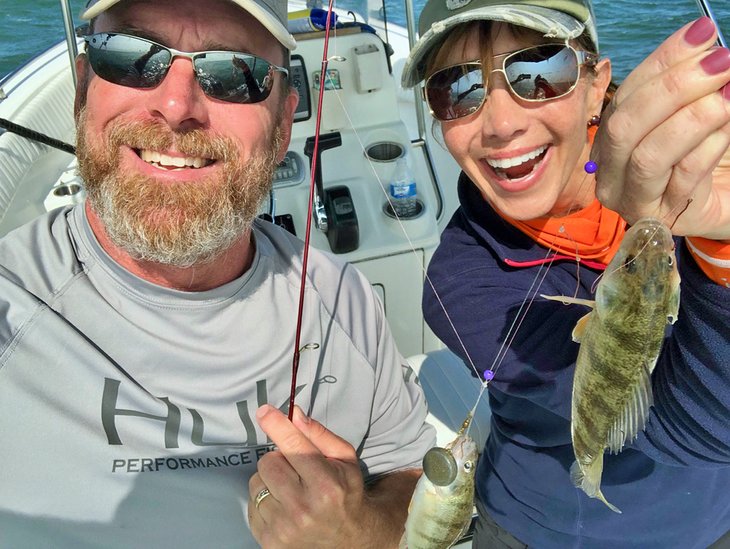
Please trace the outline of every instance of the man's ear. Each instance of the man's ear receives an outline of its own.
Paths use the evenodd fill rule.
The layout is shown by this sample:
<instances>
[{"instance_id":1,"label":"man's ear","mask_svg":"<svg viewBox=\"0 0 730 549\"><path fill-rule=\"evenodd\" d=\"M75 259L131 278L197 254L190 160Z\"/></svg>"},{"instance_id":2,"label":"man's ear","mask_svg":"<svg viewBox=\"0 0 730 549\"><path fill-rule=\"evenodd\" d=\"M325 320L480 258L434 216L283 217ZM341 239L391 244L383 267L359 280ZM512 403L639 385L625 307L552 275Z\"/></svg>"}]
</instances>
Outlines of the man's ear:
<instances>
[{"instance_id":1,"label":"man's ear","mask_svg":"<svg viewBox=\"0 0 730 549\"><path fill-rule=\"evenodd\" d=\"M80 53L75 60L75 65L77 76L77 83L74 104L74 117L77 118L81 109L83 108L86 102L86 97L91 76L92 71L88 62L88 59L85 53Z\"/></svg>"},{"instance_id":2,"label":"man's ear","mask_svg":"<svg viewBox=\"0 0 730 549\"><path fill-rule=\"evenodd\" d=\"M298 93L295 88L289 86L289 91L283 102L281 122L282 139L280 148L277 157L277 162L283 161L289 146L291 138L294 114L299 101Z\"/></svg>"}]
</instances>

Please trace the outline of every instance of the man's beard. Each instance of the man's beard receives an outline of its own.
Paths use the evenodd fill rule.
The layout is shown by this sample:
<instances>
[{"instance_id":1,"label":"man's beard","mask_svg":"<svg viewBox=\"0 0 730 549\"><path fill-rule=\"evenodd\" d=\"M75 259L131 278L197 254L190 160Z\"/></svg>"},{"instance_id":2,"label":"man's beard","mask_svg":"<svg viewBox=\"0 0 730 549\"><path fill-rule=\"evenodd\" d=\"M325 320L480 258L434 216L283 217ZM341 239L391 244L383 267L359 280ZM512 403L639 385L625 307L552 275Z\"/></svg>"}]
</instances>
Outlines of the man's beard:
<instances>
[{"instance_id":1,"label":"man's beard","mask_svg":"<svg viewBox=\"0 0 730 549\"><path fill-rule=\"evenodd\" d=\"M243 160L233 140L219 136L211 136L203 130L172 132L165 124L153 122L111 122L106 136L108 140L96 142L86 135L86 111L82 110L78 119L77 153L80 173L85 182L90 205L102 222L111 241L134 259L181 267L210 262L228 249L249 230L261 203L270 191L282 136L279 118L275 123L272 137L262 150ZM178 152L187 156L217 159L225 164L215 175L192 181L169 183L142 175L124 173L120 165L121 146L161 151L169 150L173 144Z\"/></svg>"}]
</instances>

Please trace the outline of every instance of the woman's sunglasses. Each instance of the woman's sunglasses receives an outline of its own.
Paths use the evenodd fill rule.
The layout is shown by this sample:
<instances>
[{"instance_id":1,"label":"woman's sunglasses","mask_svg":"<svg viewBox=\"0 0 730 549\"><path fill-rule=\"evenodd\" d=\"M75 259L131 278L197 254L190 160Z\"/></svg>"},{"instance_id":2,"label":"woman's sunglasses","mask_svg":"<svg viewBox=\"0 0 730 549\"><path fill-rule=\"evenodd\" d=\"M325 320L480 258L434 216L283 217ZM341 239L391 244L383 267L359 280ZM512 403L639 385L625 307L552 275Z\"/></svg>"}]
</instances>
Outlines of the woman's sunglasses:
<instances>
[{"instance_id":1,"label":"woman's sunglasses","mask_svg":"<svg viewBox=\"0 0 730 549\"><path fill-rule=\"evenodd\" d=\"M153 88L160 84L166 75L175 57L186 57L192 61L197 81L206 95L215 99L236 103L255 103L266 100L272 90L274 72L281 72L288 76L287 69L272 64L249 53L225 51L182 52L145 39L130 35L113 33L97 33L85 37L88 60L94 72L103 79L115 84L133 88Z\"/></svg>"},{"instance_id":2,"label":"woman's sunglasses","mask_svg":"<svg viewBox=\"0 0 730 549\"><path fill-rule=\"evenodd\" d=\"M564 96L574 89L579 79L581 64L594 65L599 57L595 54L577 50L566 44L547 44L530 47L506 54L496 55L495 58L503 57L501 68L496 68L490 71L503 73L511 92L520 99L532 102L546 101ZM489 75L485 78L480 61L473 61L447 67L436 72L426 79L424 90L424 96L433 116L442 121L453 120L467 116L479 110L485 101L488 92L487 83Z\"/></svg>"}]
</instances>

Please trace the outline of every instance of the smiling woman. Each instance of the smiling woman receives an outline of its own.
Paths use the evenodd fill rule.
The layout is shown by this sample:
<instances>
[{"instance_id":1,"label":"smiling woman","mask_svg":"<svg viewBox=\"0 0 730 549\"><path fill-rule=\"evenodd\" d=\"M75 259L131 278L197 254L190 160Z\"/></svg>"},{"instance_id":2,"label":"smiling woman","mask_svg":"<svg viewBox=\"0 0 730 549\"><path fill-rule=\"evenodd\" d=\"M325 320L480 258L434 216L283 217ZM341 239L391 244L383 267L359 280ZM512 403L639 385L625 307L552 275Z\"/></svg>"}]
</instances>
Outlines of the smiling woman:
<instances>
[{"instance_id":1,"label":"smiling woman","mask_svg":"<svg viewBox=\"0 0 730 549\"><path fill-rule=\"evenodd\" d=\"M605 60L597 62L597 54L562 42L547 43L539 33L503 24L477 21L460 26L446 38L439 52L426 67L425 95L434 116L442 121L444 140L452 155L469 174L484 196L502 212L515 219L530 219L586 206L594 200L592 182L579 172L573 173L572 166L587 162L590 145L587 139L586 121L601 110L610 77L609 63ZM492 107L483 111L482 116L469 116L481 109L488 97ZM494 36L493 40L482 44L479 36ZM432 97L446 92L447 98L441 97L432 105ZM555 91L545 96L546 82ZM484 148L484 139L490 139L489 145ZM466 77L461 76L461 71L468 71Z\"/></svg>"},{"instance_id":2,"label":"smiling woman","mask_svg":"<svg viewBox=\"0 0 730 549\"><path fill-rule=\"evenodd\" d=\"M728 340L716 329L729 321L730 213L703 218L703 211L730 210L730 50L713 48L716 28L707 17L685 25L666 41L616 89L611 85L611 62L599 55L597 28L591 0L533 1L505 4L492 0L449 2L428 0L419 20L421 35L403 69L404 86L424 81L425 98L450 152L462 170L458 183L459 205L429 266L423 302L426 322L451 349L488 378L493 425L479 463L476 479L478 518L475 547L540 547L705 548L730 530L730 511L721 501L730 489L730 457ZM623 447L597 432L597 414L572 418L571 399L577 350L569 341L584 332L581 308L534 301L534 294L575 296L574 303L588 304L599 276L617 252L627 225L653 213L686 238L677 238L683 281L681 319L669 332L652 378L635 396L619 403L613 433L638 432L637 417L655 395L645 431L623 452L594 459L603 465L603 476L583 482L581 474L570 475L577 420L581 436L595 438L598 449ZM646 381L655 364L622 364ZM626 343L644 357L645 338L629 332ZM616 515L594 497L604 496L624 512ZM610 396L601 394L582 407L601 406ZM609 297L605 289L593 315L598 316ZM581 362L597 369L600 357L590 356ZM640 322L642 311L633 311L631 318ZM707 265L725 266L720 274Z\"/></svg>"}]
</instances>

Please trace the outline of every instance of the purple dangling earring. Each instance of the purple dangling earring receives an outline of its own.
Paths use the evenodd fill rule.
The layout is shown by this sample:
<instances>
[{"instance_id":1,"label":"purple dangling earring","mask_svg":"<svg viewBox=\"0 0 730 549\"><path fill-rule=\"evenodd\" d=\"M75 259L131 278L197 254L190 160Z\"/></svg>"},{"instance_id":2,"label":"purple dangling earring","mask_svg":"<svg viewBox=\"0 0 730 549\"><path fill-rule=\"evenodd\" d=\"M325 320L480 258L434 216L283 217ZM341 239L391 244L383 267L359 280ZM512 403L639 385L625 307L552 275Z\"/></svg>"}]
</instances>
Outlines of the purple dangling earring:
<instances>
[{"instance_id":1,"label":"purple dangling earring","mask_svg":"<svg viewBox=\"0 0 730 549\"><path fill-rule=\"evenodd\" d=\"M596 163L592 161L589 161L585 164L584 169L587 174L594 174L599 169ZM589 129L600 124L601 119L600 115L593 115L589 121L588 120L587 126Z\"/></svg>"}]
</instances>

